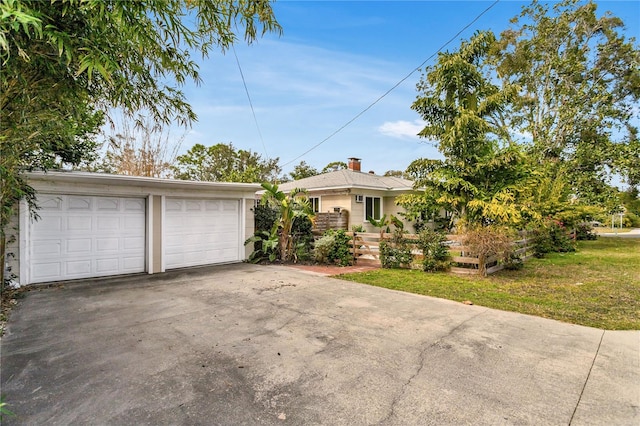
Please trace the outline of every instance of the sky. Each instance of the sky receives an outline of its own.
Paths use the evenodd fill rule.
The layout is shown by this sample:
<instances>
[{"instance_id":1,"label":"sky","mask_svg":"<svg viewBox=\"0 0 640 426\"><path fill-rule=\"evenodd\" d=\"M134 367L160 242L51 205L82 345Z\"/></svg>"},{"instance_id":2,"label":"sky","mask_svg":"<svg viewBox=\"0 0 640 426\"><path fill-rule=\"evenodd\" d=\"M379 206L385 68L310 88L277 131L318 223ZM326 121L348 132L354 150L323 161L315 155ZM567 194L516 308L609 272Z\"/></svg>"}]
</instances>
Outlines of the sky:
<instances>
[{"instance_id":1,"label":"sky","mask_svg":"<svg viewBox=\"0 0 640 426\"><path fill-rule=\"evenodd\" d=\"M208 146L220 143L232 143L235 148L254 151L264 158L278 158L286 174L302 161L320 170L329 163L355 157L362 159L362 170L382 174L389 170L404 170L416 158L441 158L435 145L416 136L423 126L418 114L410 108L417 95L416 86L422 74L415 70L426 60L425 66L435 65L437 51L454 38L443 50L453 51L477 30L492 30L497 34L510 26L509 22L528 2L501 0L478 18L495 1L324 1L278 0L273 5L276 18L283 29L283 35L267 34L249 46L241 40L227 53L213 52L207 59L198 59L202 84L186 84L182 89L199 118L185 134L180 146L181 154L197 143ZM599 14L609 9L626 24L625 36L640 39L640 1L597 1ZM477 18L461 35L455 35ZM252 111L244 84L247 88L253 107ZM398 84L372 107L374 102Z\"/></svg>"}]
</instances>

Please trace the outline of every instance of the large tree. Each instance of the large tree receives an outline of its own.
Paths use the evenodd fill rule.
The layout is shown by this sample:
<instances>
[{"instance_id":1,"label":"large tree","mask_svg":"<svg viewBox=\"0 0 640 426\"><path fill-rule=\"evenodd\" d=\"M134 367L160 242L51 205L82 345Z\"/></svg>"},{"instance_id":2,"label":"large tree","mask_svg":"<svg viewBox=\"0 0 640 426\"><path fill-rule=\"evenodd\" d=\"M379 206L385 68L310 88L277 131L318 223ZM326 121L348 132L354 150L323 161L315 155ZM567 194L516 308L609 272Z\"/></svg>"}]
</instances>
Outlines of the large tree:
<instances>
[{"instance_id":1,"label":"large tree","mask_svg":"<svg viewBox=\"0 0 640 426\"><path fill-rule=\"evenodd\" d=\"M261 33L280 30L269 2L260 0L175 0L153 1L75 0L3 0L0 4L0 106L2 117L0 121L0 183L2 187L0 238L4 241L6 227L17 201L25 196L33 207L33 192L24 176L24 171L79 163L94 151L93 135L101 123L102 113L118 107L130 116L144 110L157 123L172 123L189 124L197 118L179 88L187 81L200 81L198 67L192 58L194 54L206 55L214 48L225 50L236 40L236 32L241 32L247 42L252 42ZM0 259L4 265L4 253L0 253Z\"/></svg>"},{"instance_id":2,"label":"large tree","mask_svg":"<svg viewBox=\"0 0 640 426\"><path fill-rule=\"evenodd\" d=\"M519 92L509 113L504 115L505 123L515 132L526 135L523 142L528 145L535 161L541 164L556 164L555 169L548 171L567 178L574 194L585 201L606 202L611 176L619 172L630 184L637 184L640 173L640 150L634 125L640 118L637 106L640 95L640 53L634 38L627 40L621 32L625 28L622 21L608 13L598 15L596 3L566 0L558 3L540 3L535 1L512 20L513 27L503 32L489 62L490 67L504 82L519 87Z\"/></svg>"},{"instance_id":3,"label":"large tree","mask_svg":"<svg viewBox=\"0 0 640 426\"><path fill-rule=\"evenodd\" d=\"M265 182L277 182L282 170L278 163L279 158L263 160L260 155L249 150L236 149L231 143L227 144L220 143L209 147L199 144L194 145L186 154L177 157L176 164L173 168L175 177L179 179L206 181L258 183Z\"/></svg>"},{"instance_id":4,"label":"large tree","mask_svg":"<svg viewBox=\"0 0 640 426\"><path fill-rule=\"evenodd\" d=\"M314 176L319 174L318 170L304 161L302 161L297 165L296 165L290 175L293 180L298 180Z\"/></svg>"},{"instance_id":5,"label":"large tree","mask_svg":"<svg viewBox=\"0 0 640 426\"><path fill-rule=\"evenodd\" d=\"M428 68L418 84L419 96L412 106L427 124L419 136L437 141L444 160L416 159L406 171L414 180L415 188L425 188L427 193L433 194L438 204L453 213L453 219L459 219L466 224L488 222L514 223L521 220L522 206L517 203L517 198L525 183L526 167L519 147L511 143L507 129L498 124L500 115L508 108L514 93L512 86L498 87L482 73L481 65L495 42L495 36L490 32L479 32L470 40L462 43L459 51L440 53L436 65Z\"/></svg>"}]
</instances>

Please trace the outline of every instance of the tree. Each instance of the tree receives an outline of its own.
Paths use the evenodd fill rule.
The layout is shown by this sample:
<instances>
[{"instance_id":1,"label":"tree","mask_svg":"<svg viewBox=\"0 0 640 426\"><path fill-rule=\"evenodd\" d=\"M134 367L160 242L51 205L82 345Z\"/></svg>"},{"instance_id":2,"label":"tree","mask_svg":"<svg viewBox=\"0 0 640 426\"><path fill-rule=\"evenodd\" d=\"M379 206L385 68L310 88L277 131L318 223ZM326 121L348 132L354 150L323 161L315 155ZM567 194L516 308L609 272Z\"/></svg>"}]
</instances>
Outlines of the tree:
<instances>
[{"instance_id":1,"label":"tree","mask_svg":"<svg viewBox=\"0 0 640 426\"><path fill-rule=\"evenodd\" d=\"M161 178L167 178L172 177L172 166L175 162L180 145L184 139L184 135L177 141L173 141L169 130L156 125L147 119L136 126L123 116L118 131L108 137L107 146L103 156L95 163L81 168L90 170L132 176L141 176Z\"/></svg>"},{"instance_id":2,"label":"tree","mask_svg":"<svg viewBox=\"0 0 640 426\"><path fill-rule=\"evenodd\" d=\"M18 72L27 73L7 87L6 98L11 99L13 94L26 89L34 95L39 95L29 85L34 75L42 74L65 81L70 77L75 78L74 84L66 89L75 93L89 93L94 101L105 107L119 107L132 114L142 109L148 110L155 121L169 124L175 121L187 124L196 118L180 90L166 82L173 80L180 86L187 80L200 81L198 68L190 56L196 52L206 56L214 46L226 51L236 40L235 30L242 27L247 43L255 40L259 32L280 31L280 26L275 20L270 3L266 1L197 0L173 0L161 2L123 2L92 0L79 2L72 0L51 1L27 0L7 0L2 2L3 19L0 34L0 45L5 76L19 77ZM45 69L36 69L36 63Z\"/></svg>"},{"instance_id":3,"label":"tree","mask_svg":"<svg viewBox=\"0 0 640 426\"><path fill-rule=\"evenodd\" d=\"M314 176L319 174L317 170L313 167L309 165L304 161L302 161L297 165L296 165L290 175L293 180L298 180L309 177Z\"/></svg>"},{"instance_id":4,"label":"tree","mask_svg":"<svg viewBox=\"0 0 640 426\"><path fill-rule=\"evenodd\" d=\"M339 161L334 161L336 162L331 162L324 167L321 172L322 173L326 173L334 171L343 170L348 168L347 164L345 162Z\"/></svg>"},{"instance_id":5,"label":"tree","mask_svg":"<svg viewBox=\"0 0 640 426\"><path fill-rule=\"evenodd\" d=\"M503 32L489 63L503 82L518 87L518 94L509 113L504 116L506 124L515 131L530 136L530 151L537 163L556 164L554 173L566 176L574 193L580 199L604 203L614 195L609 189L612 173L619 173L630 182L636 181L640 173L640 148L637 143L637 129L631 124L640 117L637 107L640 94L640 53L634 39L627 40L618 31L623 28L622 20L607 13L598 17L595 2L581 3L576 0L565 0L555 4L534 2L523 10L520 16L513 19L514 28Z\"/></svg>"},{"instance_id":6,"label":"tree","mask_svg":"<svg viewBox=\"0 0 640 426\"><path fill-rule=\"evenodd\" d=\"M261 183L265 191L261 199L261 203L276 209L278 212L277 218L271 231L271 235L278 235L278 253L281 260L286 261L292 259L295 249L295 240L292 231L295 219L300 217L313 218L313 213L305 190L297 188L292 190L287 194L279 190L277 184Z\"/></svg>"},{"instance_id":7,"label":"tree","mask_svg":"<svg viewBox=\"0 0 640 426\"><path fill-rule=\"evenodd\" d=\"M461 219L465 224L494 222L515 223L522 219L521 207L516 201L527 173L520 148L510 141L507 129L498 124L497 119L508 107L514 92L512 86L498 87L481 73L481 63L495 42L495 36L490 32L478 32L468 41L463 42L457 52L440 53L437 64L427 69L417 86L421 93L411 107L422 116L426 124L419 136L438 140L438 150L444 155L444 160L419 159L412 162L406 171L414 180L415 188L426 188L427 193L433 193L438 204L454 214L453 219Z\"/></svg>"},{"instance_id":8,"label":"tree","mask_svg":"<svg viewBox=\"0 0 640 426\"><path fill-rule=\"evenodd\" d=\"M267 181L276 182L282 170L278 164L279 158L263 160L260 155L249 150L236 150L231 143L227 144L220 143L209 147L199 144L194 145L186 154L176 157L177 164L173 167L174 175L177 179L207 181L256 183Z\"/></svg>"},{"instance_id":9,"label":"tree","mask_svg":"<svg viewBox=\"0 0 640 426\"><path fill-rule=\"evenodd\" d=\"M393 177L397 177L404 178L405 176L405 172L400 170L389 170L384 173L384 176Z\"/></svg>"},{"instance_id":10,"label":"tree","mask_svg":"<svg viewBox=\"0 0 640 426\"><path fill-rule=\"evenodd\" d=\"M0 108L3 116L0 122L0 179L2 184L1 237L5 239L5 229L17 201L26 196L32 209L35 197L22 172L36 168L44 169L88 161L96 146L92 137L100 126L103 113L118 107L130 116L144 110L158 123L173 123L190 124L196 117L179 88L188 80L199 82L198 68L191 58L193 53L207 54L213 48L226 49L236 41L235 31L239 28L243 31L245 40L250 43L261 33L280 30L269 2L256 0L241 1L225 0L171 0L160 2L77 0L44 1L36 0L3 0L0 4L0 59L2 70L0 77ZM175 81L177 85L169 85L167 81Z\"/></svg>"}]
</instances>

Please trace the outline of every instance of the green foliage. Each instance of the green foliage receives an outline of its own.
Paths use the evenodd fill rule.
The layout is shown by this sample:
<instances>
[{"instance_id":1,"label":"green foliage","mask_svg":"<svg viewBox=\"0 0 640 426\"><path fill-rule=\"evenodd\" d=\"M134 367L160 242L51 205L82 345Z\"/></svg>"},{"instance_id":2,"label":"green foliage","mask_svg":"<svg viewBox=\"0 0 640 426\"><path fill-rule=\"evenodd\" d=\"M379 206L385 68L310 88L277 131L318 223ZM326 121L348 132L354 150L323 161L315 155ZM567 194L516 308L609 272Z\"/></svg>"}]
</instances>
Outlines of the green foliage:
<instances>
[{"instance_id":1,"label":"green foliage","mask_svg":"<svg viewBox=\"0 0 640 426\"><path fill-rule=\"evenodd\" d=\"M182 92L166 82L174 80L179 87L189 80L200 81L197 64L191 59L193 54L207 55L215 47L225 52L236 40L236 31L241 28L248 43L268 31L280 31L269 2L259 1L234 2L201 0L150 2L127 1L106 3L96 0L78 2L74 0L49 1L11 0L1 3L3 19L0 28L1 61L7 77L16 76L18 80L9 95L25 89L35 96L40 96L29 84L37 83L34 77L41 76L73 84L68 89L74 94L90 94L94 102L103 102L106 108L120 107L132 114L145 108L157 122L169 124L177 121L182 124L190 123L195 117ZM47 93L56 88L41 86Z\"/></svg>"},{"instance_id":2,"label":"green foliage","mask_svg":"<svg viewBox=\"0 0 640 426\"><path fill-rule=\"evenodd\" d=\"M413 261L412 249L412 245L404 236L402 226L397 226L390 240L381 240L379 248L380 252L380 260L383 268L406 268L410 267ZM401 225L403 223L398 221Z\"/></svg>"},{"instance_id":3,"label":"green foliage","mask_svg":"<svg viewBox=\"0 0 640 426\"><path fill-rule=\"evenodd\" d=\"M324 167L321 172L322 174L325 173L341 170L347 169L348 165L344 162L340 161L334 161L336 162L331 162Z\"/></svg>"},{"instance_id":4,"label":"green foliage","mask_svg":"<svg viewBox=\"0 0 640 426\"><path fill-rule=\"evenodd\" d=\"M438 140L438 150L444 155L444 160L420 159L412 162L406 172L413 177L416 188L425 188L425 194L433 194L437 206L443 207L465 223L517 223L521 221L523 206L518 203L518 197L524 182L529 176L522 150L511 142L508 130L500 121L500 116L507 111L516 89L508 84L500 88L482 73L482 63L495 43L495 36L490 32L478 32L468 41L463 42L456 53L440 53L436 65L427 69L417 87L420 94L411 107L422 116L427 125L418 136Z\"/></svg>"},{"instance_id":5,"label":"green foliage","mask_svg":"<svg viewBox=\"0 0 640 426\"><path fill-rule=\"evenodd\" d=\"M422 268L426 272L446 271L450 266L450 258L448 248L446 244L447 239L445 234L425 228L418 235L417 247L422 251L423 255Z\"/></svg>"},{"instance_id":6,"label":"green foliage","mask_svg":"<svg viewBox=\"0 0 640 426\"><path fill-rule=\"evenodd\" d=\"M628 223L627 227L640 228L640 216L636 214L629 212L628 211L625 215L625 219L629 222Z\"/></svg>"},{"instance_id":7,"label":"green foliage","mask_svg":"<svg viewBox=\"0 0 640 426\"><path fill-rule=\"evenodd\" d=\"M512 27L502 33L487 65L488 70L500 78L504 84L512 84L518 91L509 113L504 115L504 122L515 132L532 136L532 141L526 141L534 163L541 165L555 164L566 177L574 195L584 202L604 204L614 194L609 183L613 173L618 173L631 183L638 183L640 146L637 139L637 104L640 97L640 51L634 39L627 40L620 32L625 29L622 21L608 13L597 15L598 3L591 1L565 0L558 2L534 2L512 21Z\"/></svg>"},{"instance_id":8,"label":"green foliage","mask_svg":"<svg viewBox=\"0 0 640 426\"><path fill-rule=\"evenodd\" d=\"M294 241L295 250L294 255L294 261L303 260L308 260L311 258L311 254L314 241L313 228L313 224L311 220L308 216L298 216L294 218L292 229L292 237Z\"/></svg>"},{"instance_id":9,"label":"green foliage","mask_svg":"<svg viewBox=\"0 0 640 426\"><path fill-rule=\"evenodd\" d=\"M403 194L396 197L395 203L403 208L405 211L397 213L410 222L413 222L413 226L416 233L418 233L426 226L429 221L435 221L439 218L439 214L441 209L434 195L431 191L424 191L426 192Z\"/></svg>"},{"instance_id":10,"label":"green foliage","mask_svg":"<svg viewBox=\"0 0 640 426\"><path fill-rule=\"evenodd\" d=\"M3 395L1 396L0 397L0 422L4 417L5 416L14 416L16 415L7 408L8 404L5 401L5 396Z\"/></svg>"},{"instance_id":11,"label":"green foliage","mask_svg":"<svg viewBox=\"0 0 640 426\"><path fill-rule=\"evenodd\" d=\"M253 208L254 214L255 231L267 231L271 230L273 226L277 219L278 214L278 210L268 205L259 203Z\"/></svg>"},{"instance_id":12,"label":"green foliage","mask_svg":"<svg viewBox=\"0 0 640 426\"><path fill-rule=\"evenodd\" d=\"M326 231L322 237L316 241L314 248L314 257L316 261L320 263L337 264L341 266L348 266L353 264L353 256L350 251L351 243L351 237L347 235L345 230L330 230L332 229Z\"/></svg>"},{"instance_id":13,"label":"green foliage","mask_svg":"<svg viewBox=\"0 0 640 426\"><path fill-rule=\"evenodd\" d=\"M290 175L293 180L298 180L314 176L320 173L313 167L309 165L304 161L302 161L297 165L296 165Z\"/></svg>"},{"instance_id":14,"label":"green foliage","mask_svg":"<svg viewBox=\"0 0 640 426\"><path fill-rule=\"evenodd\" d=\"M264 261L274 262L278 256L279 238L276 227L271 232L265 231L256 231L254 235L245 241L244 245L252 243L254 244L254 251L249 255L248 262L257 263Z\"/></svg>"},{"instance_id":15,"label":"green foliage","mask_svg":"<svg viewBox=\"0 0 640 426\"><path fill-rule=\"evenodd\" d=\"M597 239L597 234L594 232L593 227L589 222L583 222L576 225L575 230L575 236L576 240L580 241L585 240L593 240Z\"/></svg>"},{"instance_id":16,"label":"green foliage","mask_svg":"<svg viewBox=\"0 0 640 426\"><path fill-rule=\"evenodd\" d=\"M359 224L355 225L352 225L351 230L354 232L362 232L362 233L366 232L366 231L363 225Z\"/></svg>"},{"instance_id":17,"label":"green foliage","mask_svg":"<svg viewBox=\"0 0 640 426\"><path fill-rule=\"evenodd\" d=\"M322 237L315 241L313 252L314 260L319 263L324 264L330 263L329 257L332 251L335 244L335 236L332 234L326 234L322 236Z\"/></svg>"},{"instance_id":18,"label":"green foliage","mask_svg":"<svg viewBox=\"0 0 640 426\"><path fill-rule=\"evenodd\" d=\"M405 172L401 170L389 170L385 172L383 176L392 177L396 177L405 178Z\"/></svg>"},{"instance_id":19,"label":"green foliage","mask_svg":"<svg viewBox=\"0 0 640 426\"><path fill-rule=\"evenodd\" d=\"M209 147L199 144L194 145L186 154L177 157L177 163L173 168L174 174L177 179L204 181L235 182L253 183L255 182L276 181L281 171L278 158L263 160L259 154L241 149L236 150L231 143L227 144L220 143Z\"/></svg>"},{"instance_id":20,"label":"green foliage","mask_svg":"<svg viewBox=\"0 0 640 426\"><path fill-rule=\"evenodd\" d=\"M377 228L380 228L380 233L389 233L390 231L390 226L391 222L390 217L389 219L385 213L379 220L377 220L371 217L366 218L370 224Z\"/></svg>"},{"instance_id":21,"label":"green foliage","mask_svg":"<svg viewBox=\"0 0 640 426\"><path fill-rule=\"evenodd\" d=\"M541 223L533 232L534 240L534 257L543 258L545 254L555 252L565 253L566 252L572 252L576 250L574 241L571 238L568 231L563 222L555 219L547 219Z\"/></svg>"},{"instance_id":22,"label":"green foliage","mask_svg":"<svg viewBox=\"0 0 640 426\"><path fill-rule=\"evenodd\" d=\"M273 227L271 234L277 233L279 240L278 253L279 258L283 261L296 260L296 239L292 232L296 218L305 218L309 219L313 217L313 213L305 190L297 188L286 194L278 189L277 185L264 182L262 185L265 191L260 202L265 206L269 206L277 211L277 215ZM306 226L310 231L310 225L299 225Z\"/></svg>"}]
</instances>

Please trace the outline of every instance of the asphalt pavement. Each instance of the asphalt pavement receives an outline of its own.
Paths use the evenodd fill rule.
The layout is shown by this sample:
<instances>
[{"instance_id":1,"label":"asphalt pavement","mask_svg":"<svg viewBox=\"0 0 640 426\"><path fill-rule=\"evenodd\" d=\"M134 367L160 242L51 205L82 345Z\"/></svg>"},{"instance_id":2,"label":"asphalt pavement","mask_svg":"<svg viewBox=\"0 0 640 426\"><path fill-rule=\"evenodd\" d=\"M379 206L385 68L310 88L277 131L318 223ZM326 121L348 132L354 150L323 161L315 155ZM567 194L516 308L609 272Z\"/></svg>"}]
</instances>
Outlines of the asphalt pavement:
<instances>
[{"instance_id":1,"label":"asphalt pavement","mask_svg":"<svg viewBox=\"0 0 640 426\"><path fill-rule=\"evenodd\" d=\"M1 384L6 403L17 416L4 418L3 424L56 425L83 424L296 425L640 425L640 331L608 331L374 287L312 274L286 267L238 264L151 275L84 281L30 292L12 313L1 343Z\"/></svg>"}]
</instances>

